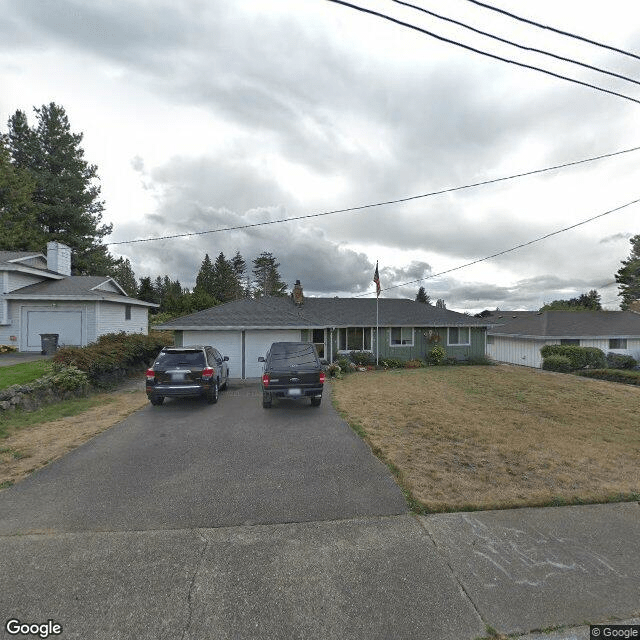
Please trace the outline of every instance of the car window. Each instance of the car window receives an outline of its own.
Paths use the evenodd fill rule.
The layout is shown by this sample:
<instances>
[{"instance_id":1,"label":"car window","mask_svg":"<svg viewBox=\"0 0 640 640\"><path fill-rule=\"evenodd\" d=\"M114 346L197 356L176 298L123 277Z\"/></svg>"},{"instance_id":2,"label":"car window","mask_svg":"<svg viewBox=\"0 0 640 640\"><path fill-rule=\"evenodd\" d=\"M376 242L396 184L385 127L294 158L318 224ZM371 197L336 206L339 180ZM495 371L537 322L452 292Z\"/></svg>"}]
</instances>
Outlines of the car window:
<instances>
[{"instance_id":1,"label":"car window","mask_svg":"<svg viewBox=\"0 0 640 640\"><path fill-rule=\"evenodd\" d=\"M178 351L162 352L155 363L159 366L166 367L171 366L186 365L202 367L206 366L204 355L203 351L184 350L186 351Z\"/></svg>"},{"instance_id":2,"label":"car window","mask_svg":"<svg viewBox=\"0 0 640 640\"><path fill-rule=\"evenodd\" d=\"M215 349L212 349L213 356L218 363L219 363L222 361L222 357L220 353Z\"/></svg>"},{"instance_id":3,"label":"car window","mask_svg":"<svg viewBox=\"0 0 640 640\"><path fill-rule=\"evenodd\" d=\"M274 366L285 362L289 365L300 366L307 364L317 365L317 357L313 344L282 343L272 345L270 352L270 363Z\"/></svg>"}]
</instances>

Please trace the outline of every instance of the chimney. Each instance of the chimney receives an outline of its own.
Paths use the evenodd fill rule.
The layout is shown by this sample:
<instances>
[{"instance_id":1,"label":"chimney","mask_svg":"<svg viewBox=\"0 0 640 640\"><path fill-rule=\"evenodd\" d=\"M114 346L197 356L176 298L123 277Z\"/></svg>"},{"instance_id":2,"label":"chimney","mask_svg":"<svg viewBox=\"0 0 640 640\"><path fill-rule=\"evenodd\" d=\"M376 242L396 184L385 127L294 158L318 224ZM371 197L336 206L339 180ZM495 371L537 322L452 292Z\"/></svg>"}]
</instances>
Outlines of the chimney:
<instances>
[{"instance_id":1,"label":"chimney","mask_svg":"<svg viewBox=\"0 0 640 640\"><path fill-rule=\"evenodd\" d=\"M634 312L636 313L640 313L640 300L636 300L632 302L631 302L629 306L629 310Z\"/></svg>"},{"instance_id":2,"label":"chimney","mask_svg":"<svg viewBox=\"0 0 640 640\"><path fill-rule=\"evenodd\" d=\"M292 295L293 301L296 306L302 306L304 300L303 289L301 285L300 280L296 280L293 288Z\"/></svg>"},{"instance_id":3,"label":"chimney","mask_svg":"<svg viewBox=\"0 0 640 640\"><path fill-rule=\"evenodd\" d=\"M71 275L71 249L66 245L55 241L47 242L47 268L50 270L62 275L69 276Z\"/></svg>"}]
</instances>

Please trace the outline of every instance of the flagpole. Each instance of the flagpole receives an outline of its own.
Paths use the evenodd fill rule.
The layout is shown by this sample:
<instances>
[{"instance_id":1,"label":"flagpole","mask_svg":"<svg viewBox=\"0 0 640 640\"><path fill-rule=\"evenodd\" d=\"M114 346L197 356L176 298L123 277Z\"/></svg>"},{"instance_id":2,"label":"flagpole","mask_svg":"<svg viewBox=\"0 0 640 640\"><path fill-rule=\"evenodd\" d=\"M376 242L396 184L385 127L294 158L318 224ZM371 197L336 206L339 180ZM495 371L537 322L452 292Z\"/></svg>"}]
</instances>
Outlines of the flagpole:
<instances>
[{"instance_id":1,"label":"flagpole","mask_svg":"<svg viewBox=\"0 0 640 640\"><path fill-rule=\"evenodd\" d=\"M380 365L379 364L379 298L380 297L376 296L376 366Z\"/></svg>"}]
</instances>

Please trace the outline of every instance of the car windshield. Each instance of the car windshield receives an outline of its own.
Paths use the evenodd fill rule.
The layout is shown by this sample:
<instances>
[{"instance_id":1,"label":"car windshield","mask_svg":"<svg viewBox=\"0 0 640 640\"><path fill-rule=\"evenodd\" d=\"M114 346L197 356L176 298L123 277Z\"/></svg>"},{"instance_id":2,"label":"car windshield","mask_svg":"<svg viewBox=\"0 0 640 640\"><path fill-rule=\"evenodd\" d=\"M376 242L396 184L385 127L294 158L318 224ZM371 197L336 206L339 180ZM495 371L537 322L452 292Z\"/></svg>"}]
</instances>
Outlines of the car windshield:
<instances>
[{"instance_id":1,"label":"car windshield","mask_svg":"<svg viewBox=\"0 0 640 640\"><path fill-rule=\"evenodd\" d=\"M286 362L287 366L317 365L317 359L313 345L309 344L300 344L292 343L290 344L274 344L271 349L270 359L272 366L277 366Z\"/></svg>"},{"instance_id":2,"label":"car windshield","mask_svg":"<svg viewBox=\"0 0 640 640\"><path fill-rule=\"evenodd\" d=\"M156 365L166 368L171 366L186 365L203 368L205 365L205 361L203 352L190 350L191 351L178 351L162 352L159 356L156 362Z\"/></svg>"}]
</instances>

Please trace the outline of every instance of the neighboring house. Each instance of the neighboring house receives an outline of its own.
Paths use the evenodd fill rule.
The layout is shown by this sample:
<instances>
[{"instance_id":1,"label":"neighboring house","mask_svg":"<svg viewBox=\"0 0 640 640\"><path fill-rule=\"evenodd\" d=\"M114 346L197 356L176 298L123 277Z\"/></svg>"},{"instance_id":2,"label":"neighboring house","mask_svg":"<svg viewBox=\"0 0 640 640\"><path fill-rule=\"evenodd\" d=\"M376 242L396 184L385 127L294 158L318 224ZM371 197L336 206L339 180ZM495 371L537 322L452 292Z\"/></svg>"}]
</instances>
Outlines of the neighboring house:
<instances>
[{"instance_id":1,"label":"neighboring house","mask_svg":"<svg viewBox=\"0 0 640 640\"><path fill-rule=\"evenodd\" d=\"M104 276L71 276L71 249L65 245L55 242L48 242L46 256L38 252L20 252L0 251L0 344L17 346L20 351L41 351L41 334L58 334L58 345L84 346L106 333L123 331L127 333L148 333L148 309L157 305L128 297L123 289L112 278Z\"/></svg>"},{"instance_id":2,"label":"neighboring house","mask_svg":"<svg viewBox=\"0 0 640 640\"><path fill-rule=\"evenodd\" d=\"M320 357L334 362L342 352L367 350L375 355L377 334L379 338L378 359L391 358L407 361L416 358L423 358L437 343L444 347L449 357L460 359L485 355L486 320L404 299L379 299L378 331L376 333L376 298L323 298L303 297L301 285L297 282L291 298L267 297L234 301L170 321L157 328L174 330L176 345L211 344L230 358L231 376L241 378L259 377L262 371L257 357L265 355L273 341L305 341L315 343Z\"/></svg>"},{"instance_id":3,"label":"neighboring house","mask_svg":"<svg viewBox=\"0 0 640 640\"><path fill-rule=\"evenodd\" d=\"M605 354L609 352L630 355L640 360L640 314L632 311L570 311L551 310L542 312L517 312L503 311L494 312L484 320L492 325L487 332L487 355L497 361L540 368L542 364L541 347L547 344L567 344L600 348Z\"/></svg>"}]
</instances>

